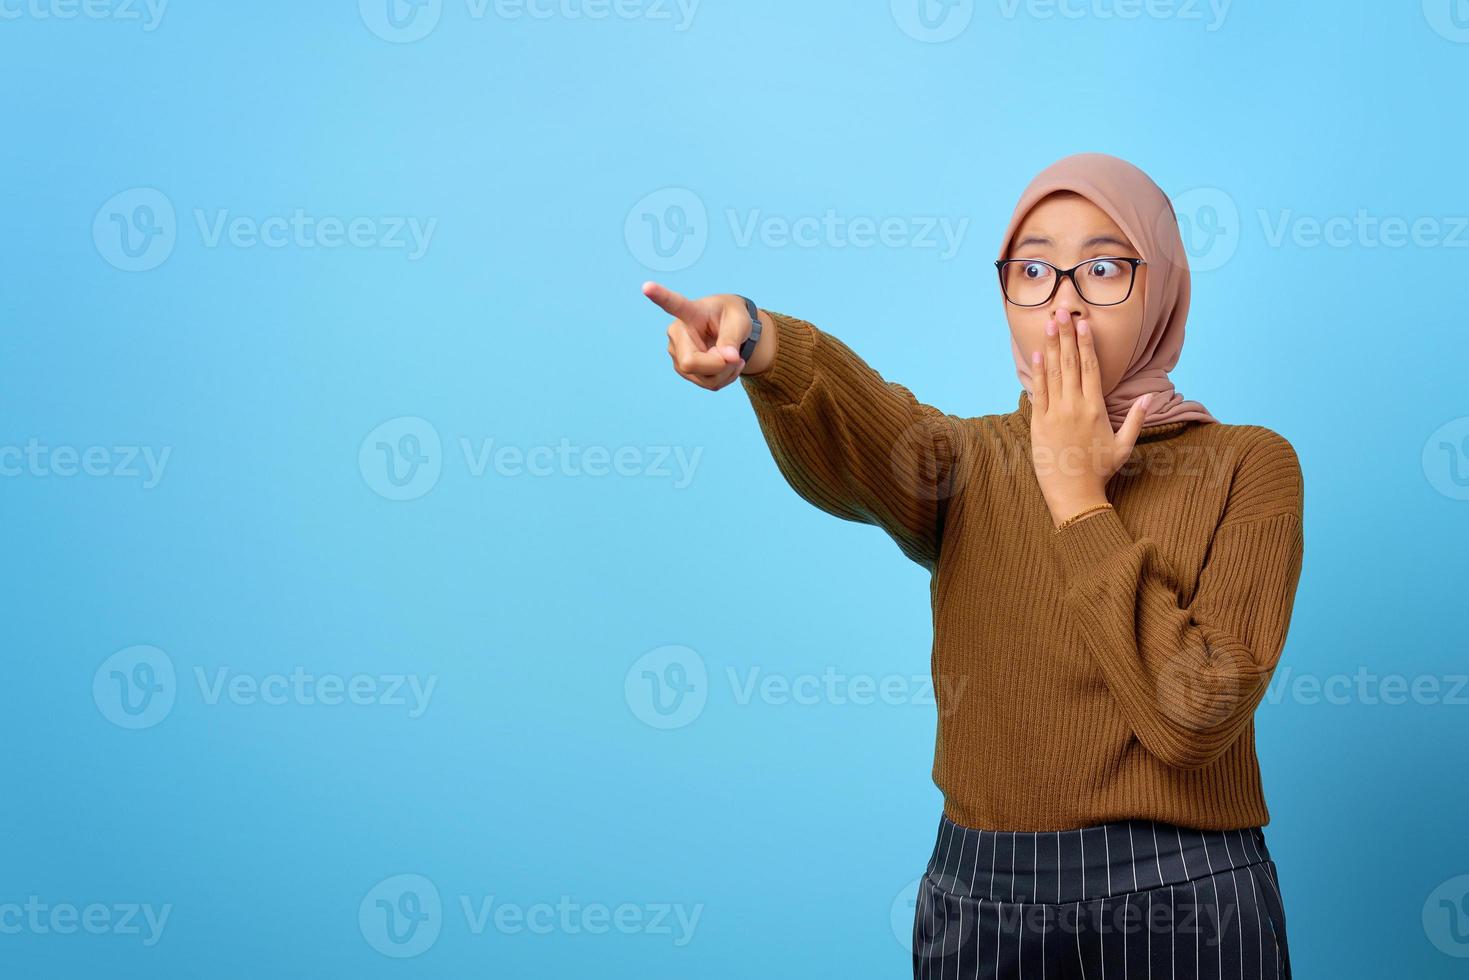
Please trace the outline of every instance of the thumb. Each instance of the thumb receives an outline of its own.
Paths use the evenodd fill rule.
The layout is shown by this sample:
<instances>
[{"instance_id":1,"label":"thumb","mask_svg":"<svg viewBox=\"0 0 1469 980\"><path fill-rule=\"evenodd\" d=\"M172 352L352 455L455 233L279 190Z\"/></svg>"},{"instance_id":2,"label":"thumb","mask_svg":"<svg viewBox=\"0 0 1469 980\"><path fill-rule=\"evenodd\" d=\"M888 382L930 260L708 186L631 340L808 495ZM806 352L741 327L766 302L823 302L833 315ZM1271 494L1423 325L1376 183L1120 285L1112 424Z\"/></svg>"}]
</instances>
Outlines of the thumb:
<instances>
[{"instance_id":1,"label":"thumb","mask_svg":"<svg viewBox=\"0 0 1469 980\"><path fill-rule=\"evenodd\" d=\"M1114 445L1121 462L1125 462L1134 447L1149 406L1154 397L1153 392L1141 396L1134 401L1116 434Z\"/></svg>"},{"instance_id":2,"label":"thumb","mask_svg":"<svg viewBox=\"0 0 1469 980\"><path fill-rule=\"evenodd\" d=\"M715 348L729 364L738 363L741 359L738 351L754 330L754 325L743 301L735 300L725 305L721 311Z\"/></svg>"}]
</instances>

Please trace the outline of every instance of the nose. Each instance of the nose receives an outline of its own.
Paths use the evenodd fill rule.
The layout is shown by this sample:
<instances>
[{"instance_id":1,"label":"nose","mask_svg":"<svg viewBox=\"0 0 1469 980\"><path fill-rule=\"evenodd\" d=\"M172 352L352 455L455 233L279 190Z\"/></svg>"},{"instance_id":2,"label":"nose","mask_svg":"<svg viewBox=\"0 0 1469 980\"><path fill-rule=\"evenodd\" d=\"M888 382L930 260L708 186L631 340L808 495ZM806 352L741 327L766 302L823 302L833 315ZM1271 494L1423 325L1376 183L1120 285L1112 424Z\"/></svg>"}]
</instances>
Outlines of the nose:
<instances>
[{"instance_id":1,"label":"nose","mask_svg":"<svg viewBox=\"0 0 1469 980\"><path fill-rule=\"evenodd\" d=\"M1060 321L1068 318L1079 317L1085 312L1085 303L1076 288L1074 281L1069 276L1063 278L1051 303L1051 312Z\"/></svg>"}]
</instances>

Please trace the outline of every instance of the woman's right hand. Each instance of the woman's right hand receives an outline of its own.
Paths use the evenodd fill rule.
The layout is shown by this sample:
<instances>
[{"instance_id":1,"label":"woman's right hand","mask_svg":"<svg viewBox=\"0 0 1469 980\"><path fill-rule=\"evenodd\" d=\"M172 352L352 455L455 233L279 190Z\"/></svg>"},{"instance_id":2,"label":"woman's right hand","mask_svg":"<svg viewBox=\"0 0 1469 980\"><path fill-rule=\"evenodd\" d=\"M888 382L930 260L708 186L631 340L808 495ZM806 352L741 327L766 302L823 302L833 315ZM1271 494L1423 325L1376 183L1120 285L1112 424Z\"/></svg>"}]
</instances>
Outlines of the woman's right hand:
<instances>
[{"instance_id":1,"label":"woman's right hand","mask_svg":"<svg viewBox=\"0 0 1469 980\"><path fill-rule=\"evenodd\" d=\"M675 371L687 380L710 390L722 389L743 373L754 374L764 370L772 359L775 329L767 314L761 310L762 333L748 365L739 355L739 349L751 333L752 326L744 300L733 294L715 294L696 300L691 300L655 282L643 283L642 291L646 297L676 319L668 328L668 349Z\"/></svg>"}]
</instances>

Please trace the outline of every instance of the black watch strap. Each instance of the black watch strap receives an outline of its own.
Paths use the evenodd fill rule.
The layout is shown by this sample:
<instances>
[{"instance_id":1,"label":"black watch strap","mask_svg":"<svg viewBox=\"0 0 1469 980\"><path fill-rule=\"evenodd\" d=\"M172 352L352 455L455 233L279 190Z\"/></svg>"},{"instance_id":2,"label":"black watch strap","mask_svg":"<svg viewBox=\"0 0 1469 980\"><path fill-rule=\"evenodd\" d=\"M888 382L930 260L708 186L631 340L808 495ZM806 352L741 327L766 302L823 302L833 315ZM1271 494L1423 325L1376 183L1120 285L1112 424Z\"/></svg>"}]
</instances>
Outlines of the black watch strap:
<instances>
[{"instance_id":1,"label":"black watch strap","mask_svg":"<svg viewBox=\"0 0 1469 980\"><path fill-rule=\"evenodd\" d=\"M751 333L748 338L741 346L739 354L747 363L757 347L762 329L762 324L757 306L747 297L740 295L745 304L752 323Z\"/></svg>"}]
</instances>

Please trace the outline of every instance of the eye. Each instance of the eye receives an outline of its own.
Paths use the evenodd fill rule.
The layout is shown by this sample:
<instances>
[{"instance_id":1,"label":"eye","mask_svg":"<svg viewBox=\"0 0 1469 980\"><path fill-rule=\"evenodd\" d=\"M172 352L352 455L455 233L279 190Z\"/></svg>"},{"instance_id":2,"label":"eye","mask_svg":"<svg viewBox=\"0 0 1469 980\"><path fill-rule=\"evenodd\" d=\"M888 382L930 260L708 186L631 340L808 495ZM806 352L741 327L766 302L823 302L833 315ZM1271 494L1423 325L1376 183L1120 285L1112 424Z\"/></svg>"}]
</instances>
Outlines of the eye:
<instances>
[{"instance_id":1,"label":"eye","mask_svg":"<svg viewBox=\"0 0 1469 980\"><path fill-rule=\"evenodd\" d=\"M1029 262L1018 266L1021 276L1028 279L1036 279L1048 277L1051 273L1050 267L1042 263L1033 262Z\"/></svg>"},{"instance_id":2,"label":"eye","mask_svg":"<svg viewBox=\"0 0 1469 980\"><path fill-rule=\"evenodd\" d=\"M1085 274L1088 278L1101 279L1112 279L1122 275L1126 272L1126 266L1121 262L1111 259L1098 259L1087 264Z\"/></svg>"}]
</instances>

